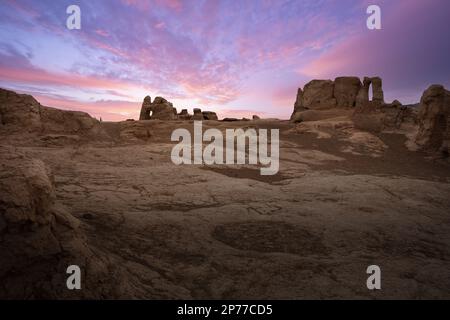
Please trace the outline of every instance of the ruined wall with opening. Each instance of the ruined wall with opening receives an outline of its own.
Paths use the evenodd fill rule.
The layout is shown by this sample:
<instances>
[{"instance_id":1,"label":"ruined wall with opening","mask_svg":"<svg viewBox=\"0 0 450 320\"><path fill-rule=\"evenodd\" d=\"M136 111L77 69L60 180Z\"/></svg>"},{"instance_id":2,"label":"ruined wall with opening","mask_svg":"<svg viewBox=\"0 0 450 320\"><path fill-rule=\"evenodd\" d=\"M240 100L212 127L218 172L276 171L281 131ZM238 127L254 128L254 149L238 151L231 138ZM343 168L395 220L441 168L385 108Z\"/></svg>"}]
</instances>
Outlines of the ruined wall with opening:
<instances>
[{"instance_id":1,"label":"ruined wall with opening","mask_svg":"<svg viewBox=\"0 0 450 320\"><path fill-rule=\"evenodd\" d=\"M290 119L294 119L296 113L308 110L323 110L335 108L350 108L372 105L384 105L384 95L382 87L382 81L380 77L365 77L362 82L358 77L339 77L334 80L313 80L306 84L303 89L299 88L297 93L297 97L294 106L294 111ZM373 99L369 102L369 89L373 87Z\"/></svg>"}]
</instances>

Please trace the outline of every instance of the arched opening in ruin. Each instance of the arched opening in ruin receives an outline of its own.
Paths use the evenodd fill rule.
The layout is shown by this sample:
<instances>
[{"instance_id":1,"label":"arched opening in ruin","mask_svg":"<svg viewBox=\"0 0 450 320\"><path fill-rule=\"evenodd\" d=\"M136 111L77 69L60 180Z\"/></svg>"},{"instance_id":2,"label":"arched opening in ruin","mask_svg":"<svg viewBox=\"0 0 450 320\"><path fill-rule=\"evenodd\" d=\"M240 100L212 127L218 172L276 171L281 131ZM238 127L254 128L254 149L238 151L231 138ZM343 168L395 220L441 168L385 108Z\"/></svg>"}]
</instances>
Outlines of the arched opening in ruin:
<instances>
[{"instance_id":1,"label":"arched opening in ruin","mask_svg":"<svg viewBox=\"0 0 450 320\"><path fill-rule=\"evenodd\" d=\"M149 112L149 117L150 119L153 115L153 111L151 109Z\"/></svg>"}]
</instances>

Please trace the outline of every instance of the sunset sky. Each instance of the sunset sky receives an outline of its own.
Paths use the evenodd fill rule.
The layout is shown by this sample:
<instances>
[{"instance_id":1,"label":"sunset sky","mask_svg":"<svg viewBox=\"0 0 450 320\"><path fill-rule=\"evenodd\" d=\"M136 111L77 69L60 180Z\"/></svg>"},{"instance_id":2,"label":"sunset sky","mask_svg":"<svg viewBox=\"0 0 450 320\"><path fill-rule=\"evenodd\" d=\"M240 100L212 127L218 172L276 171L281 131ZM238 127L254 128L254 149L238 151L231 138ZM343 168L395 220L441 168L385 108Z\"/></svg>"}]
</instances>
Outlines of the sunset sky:
<instances>
[{"instance_id":1,"label":"sunset sky","mask_svg":"<svg viewBox=\"0 0 450 320\"><path fill-rule=\"evenodd\" d=\"M297 89L312 79L331 79L343 75L382 76L386 101L398 99L404 104L417 102L425 88L434 82L450 87L450 0L292 0L190 0L91 0L87 1L63 0L0 0L0 87L32 94L44 105L66 109L81 110L104 120L119 120L137 117L144 96L162 96L173 102L177 109L198 107L218 112L219 116L250 116L255 113L265 117L288 118L292 111ZM382 11L382 30L368 30L366 26L366 9L369 4L378 4ZM75 3L81 7L81 30L67 30L66 25L66 7Z\"/></svg>"}]
</instances>

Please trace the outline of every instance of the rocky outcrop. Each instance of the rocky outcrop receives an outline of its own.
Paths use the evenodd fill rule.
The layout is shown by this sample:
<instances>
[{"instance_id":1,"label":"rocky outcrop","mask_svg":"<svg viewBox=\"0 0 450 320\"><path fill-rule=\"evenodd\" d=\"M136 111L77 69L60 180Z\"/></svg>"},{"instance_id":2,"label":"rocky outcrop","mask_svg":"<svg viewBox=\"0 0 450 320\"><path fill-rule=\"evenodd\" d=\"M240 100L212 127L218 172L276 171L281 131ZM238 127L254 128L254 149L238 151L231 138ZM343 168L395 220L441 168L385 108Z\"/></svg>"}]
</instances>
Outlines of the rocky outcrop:
<instances>
[{"instance_id":1,"label":"rocky outcrop","mask_svg":"<svg viewBox=\"0 0 450 320\"><path fill-rule=\"evenodd\" d=\"M139 120L173 120L177 119L177 112L172 103L161 97L156 97L152 103L151 101L151 97L147 95L144 99L141 109L140 116Z\"/></svg>"},{"instance_id":2,"label":"rocky outcrop","mask_svg":"<svg viewBox=\"0 0 450 320\"><path fill-rule=\"evenodd\" d=\"M150 96L146 96L144 99L141 109L140 114L139 120L150 120L150 109L152 106L151 98Z\"/></svg>"},{"instance_id":3,"label":"rocky outcrop","mask_svg":"<svg viewBox=\"0 0 450 320\"><path fill-rule=\"evenodd\" d=\"M356 99L362 85L360 79L357 77L339 77L335 79L334 86L334 97L337 103L337 107L343 107L341 108L350 107L354 107L356 104Z\"/></svg>"},{"instance_id":4,"label":"rocky outcrop","mask_svg":"<svg viewBox=\"0 0 450 320\"><path fill-rule=\"evenodd\" d=\"M189 114L187 109L182 109L180 113L178 115L178 120L190 120L192 119L192 115Z\"/></svg>"},{"instance_id":5,"label":"rocky outcrop","mask_svg":"<svg viewBox=\"0 0 450 320\"><path fill-rule=\"evenodd\" d=\"M415 141L423 150L436 151L448 156L450 149L450 92L440 85L431 85L423 94L421 100L418 118L419 124L419 129Z\"/></svg>"},{"instance_id":6,"label":"rocky outcrop","mask_svg":"<svg viewBox=\"0 0 450 320\"><path fill-rule=\"evenodd\" d=\"M20 128L21 130L32 131L41 129L41 110L42 106L30 95L18 94L12 91L0 89L0 113L2 120L2 125L12 128Z\"/></svg>"},{"instance_id":7,"label":"rocky outcrop","mask_svg":"<svg viewBox=\"0 0 450 320\"><path fill-rule=\"evenodd\" d=\"M333 109L349 109L353 110L352 119L355 125L359 129L374 132L379 132L385 129L389 129L400 128L401 124L410 123L414 124L416 120L416 113L415 109L404 106L397 100L387 105L384 101L384 95L382 87L382 79L378 77L364 77L362 84L358 77L338 77L334 81L328 80L314 80L305 85L303 89L298 89L296 101L294 107L294 111L291 117L291 122L316 121L330 116L329 111ZM369 100L369 92L372 88L373 98Z\"/></svg>"},{"instance_id":8,"label":"rocky outcrop","mask_svg":"<svg viewBox=\"0 0 450 320\"><path fill-rule=\"evenodd\" d=\"M205 120L216 120L217 122L218 118L218 117L216 113L215 112L207 111L203 111L202 113L204 121Z\"/></svg>"},{"instance_id":9,"label":"rocky outcrop","mask_svg":"<svg viewBox=\"0 0 450 320\"><path fill-rule=\"evenodd\" d=\"M301 99L298 104L301 108L310 109L325 109L334 108L337 102L334 96L334 85L333 81L329 80L313 80L305 85Z\"/></svg>"},{"instance_id":10,"label":"rocky outcrop","mask_svg":"<svg viewBox=\"0 0 450 320\"><path fill-rule=\"evenodd\" d=\"M382 88L382 79L378 77L368 78L370 77L364 77L363 84L360 89L356 98L356 107L353 113L352 119L357 129L373 132L380 132L384 130L400 129L402 126L409 125L415 126L417 123L417 109L411 106L404 106L397 100L395 100L391 103L384 103L384 94ZM369 92L371 86L372 86L373 99L369 100Z\"/></svg>"},{"instance_id":11,"label":"rocky outcrop","mask_svg":"<svg viewBox=\"0 0 450 320\"><path fill-rule=\"evenodd\" d=\"M172 103L161 97L156 97L152 103L151 101L151 97L147 95L144 99L141 109L140 116L139 120L218 120L217 114L215 112L207 111L203 111L199 108L193 108L193 115L190 115L186 109L182 109L182 110L178 115L176 108L174 108Z\"/></svg>"},{"instance_id":12,"label":"rocky outcrop","mask_svg":"<svg viewBox=\"0 0 450 320\"><path fill-rule=\"evenodd\" d=\"M41 127L43 132L53 133L52 132L58 133L63 132L75 134L76 133L99 137L103 134L101 126L99 121L93 118L88 114L84 112L74 111L63 111L55 108L43 107L41 110Z\"/></svg>"},{"instance_id":13,"label":"rocky outcrop","mask_svg":"<svg viewBox=\"0 0 450 320\"><path fill-rule=\"evenodd\" d=\"M379 77L372 77L374 78L365 77L363 81L363 85L360 89L357 95L356 100L356 106L366 106L370 102L373 104L380 105L384 104L384 94L382 88L382 79ZM369 91L372 84L373 95L371 101L369 101Z\"/></svg>"},{"instance_id":14,"label":"rocky outcrop","mask_svg":"<svg viewBox=\"0 0 450 320\"><path fill-rule=\"evenodd\" d=\"M252 120L260 120L261 118L257 115L253 115L252 118Z\"/></svg>"},{"instance_id":15,"label":"rocky outcrop","mask_svg":"<svg viewBox=\"0 0 450 320\"><path fill-rule=\"evenodd\" d=\"M197 108L194 108L193 110L194 114L192 118L194 120L203 120L203 115L201 109Z\"/></svg>"},{"instance_id":16,"label":"rocky outcrop","mask_svg":"<svg viewBox=\"0 0 450 320\"><path fill-rule=\"evenodd\" d=\"M383 104L371 103L357 107L353 113L352 118L356 129L377 133L384 130L399 129L405 124L409 124L414 125L416 122L416 110L402 105L398 101L390 104Z\"/></svg>"},{"instance_id":17,"label":"rocky outcrop","mask_svg":"<svg viewBox=\"0 0 450 320\"><path fill-rule=\"evenodd\" d=\"M0 113L2 126L0 128L8 132L9 134L17 132L23 133L56 134L76 135L80 137L93 138L100 139L105 137L106 133L103 131L99 121L93 118L88 114L84 112L74 111L67 111L43 106L30 95L18 94L12 91L0 89Z\"/></svg>"},{"instance_id":18,"label":"rocky outcrop","mask_svg":"<svg viewBox=\"0 0 450 320\"><path fill-rule=\"evenodd\" d=\"M205 120L218 120L217 114L215 112L207 111L203 111L199 108L193 108L193 115L190 115L186 109L182 109L182 110L178 115L176 108L174 108L172 103L161 97L156 97L152 103L150 96L146 96L141 108L140 116L140 120Z\"/></svg>"},{"instance_id":19,"label":"rocky outcrop","mask_svg":"<svg viewBox=\"0 0 450 320\"><path fill-rule=\"evenodd\" d=\"M291 116L291 119L293 119L296 113L301 112L305 110L308 110L304 107L303 100L303 92L302 88L298 88L296 99L294 105L294 110Z\"/></svg>"},{"instance_id":20,"label":"rocky outcrop","mask_svg":"<svg viewBox=\"0 0 450 320\"><path fill-rule=\"evenodd\" d=\"M107 268L86 245L86 238L79 229L80 221L67 212L65 208L57 203L51 173L42 161L33 159L11 147L0 146L0 277L1 281L0 290L0 299L16 299L81 298L100 298L102 294L98 287L98 283L107 280ZM66 283L66 270L68 265L76 264L84 270L89 269L94 275L84 289L76 292L67 290Z\"/></svg>"},{"instance_id":21,"label":"rocky outcrop","mask_svg":"<svg viewBox=\"0 0 450 320\"><path fill-rule=\"evenodd\" d=\"M123 121L125 122L120 122L119 127L119 133L121 141L133 142L140 141L145 141L149 140L152 136L150 129L146 126L144 122L136 121Z\"/></svg>"},{"instance_id":22,"label":"rocky outcrop","mask_svg":"<svg viewBox=\"0 0 450 320\"><path fill-rule=\"evenodd\" d=\"M307 110L316 110L331 109L336 107L343 108L352 108L356 106L367 105L369 102L369 92L371 84L373 88L373 101L380 104L384 103L384 96L382 88L382 80L378 77L369 78L365 77L362 84L358 77L339 77L334 80L313 80L306 84L303 89L299 87L294 107L293 118L296 112L301 112Z\"/></svg>"},{"instance_id":23,"label":"rocky outcrop","mask_svg":"<svg viewBox=\"0 0 450 320\"><path fill-rule=\"evenodd\" d=\"M297 113L309 110L326 110L336 108L353 108L356 106L366 106L369 102L369 91L371 84L373 88L373 102L380 104L384 103L384 95L382 89L382 83L381 78L377 77L371 78L365 77L362 85L359 77L339 77L334 80L313 80L306 84L303 89L299 88L294 106L294 110L291 116L291 120L299 119L301 117Z\"/></svg>"}]
</instances>

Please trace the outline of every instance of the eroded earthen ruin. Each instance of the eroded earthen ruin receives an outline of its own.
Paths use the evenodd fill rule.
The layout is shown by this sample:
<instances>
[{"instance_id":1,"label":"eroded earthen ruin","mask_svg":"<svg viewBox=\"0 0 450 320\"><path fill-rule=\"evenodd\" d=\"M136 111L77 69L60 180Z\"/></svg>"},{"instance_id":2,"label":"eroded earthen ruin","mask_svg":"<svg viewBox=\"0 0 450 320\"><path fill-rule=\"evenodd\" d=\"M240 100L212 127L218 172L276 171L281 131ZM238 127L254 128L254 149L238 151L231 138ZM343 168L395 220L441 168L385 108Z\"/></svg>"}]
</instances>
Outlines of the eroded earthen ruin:
<instances>
[{"instance_id":1,"label":"eroded earthen ruin","mask_svg":"<svg viewBox=\"0 0 450 320\"><path fill-rule=\"evenodd\" d=\"M414 141L419 148L429 151L439 152L445 155L449 154L450 100L450 92L440 85L432 85L424 92L419 105L403 106L397 99L390 103L385 103L381 77L365 77L362 82L358 77L339 77L334 80L313 80L298 90L293 112L291 118L292 122L314 121L320 119L322 114L328 110L339 108L352 109L352 121L357 129L373 132L381 132L385 130L399 129L406 125L417 128L417 135Z\"/></svg>"},{"instance_id":2,"label":"eroded earthen ruin","mask_svg":"<svg viewBox=\"0 0 450 320\"><path fill-rule=\"evenodd\" d=\"M358 77L339 77L334 80L312 80L303 87L298 89L296 101L294 105L294 111L291 117L292 120L296 113L308 110L320 110L329 109L337 107L342 108L352 108L357 106L368 105L369 103L378 104L384 104L384 94L382 88L382 79L378 77L369 78L365 77L362 83ZM369 91L372 86L373 97L370 101L369 97Z\"/></svg>"},{"instance_id":3,"label":"eroded earthen ruin","mask_svg":"<svg viewBox=\"0 0 450 320\"><path fill-rule=\"evenodd\" d=\"M182 109L182 111L178 114L176 109L172 103L161 97L156 97L152 103L150 96L145 96L141 109L139 120L218 120L217 114L215 112L207 111L202 111L198 107L193 109L194 114L190 115L186 109Z\"/></svg>"},{"instance_id":4,"label":"eroded earthen ruin","mask_svg":"<svg viewBox=\"0 0 450 320\"><path fill-rule=\"evenodd\" d=\"M423 93L420 104L419 115L419 119L420 119L418 132L415 141L418 145L427 150L438 151L448 156L450 149L450 91L446 90L442 85L432 85Z\"/></svg>"},{"instance_id":5,"label":"eroded earthen ruin","mask_svg":"<svg viewBox=\"0 0 450 320\"><path fill-rule=\"evenodd\" d=\"M144 99L141 110L139 120L148 120L152 119L165 120L175 120L177 117L176 109L174 108L172 103L169 102L165 99L161 97L156 97L152 103L150 96L146 96Z\"/></svg>"}]
</instances>

